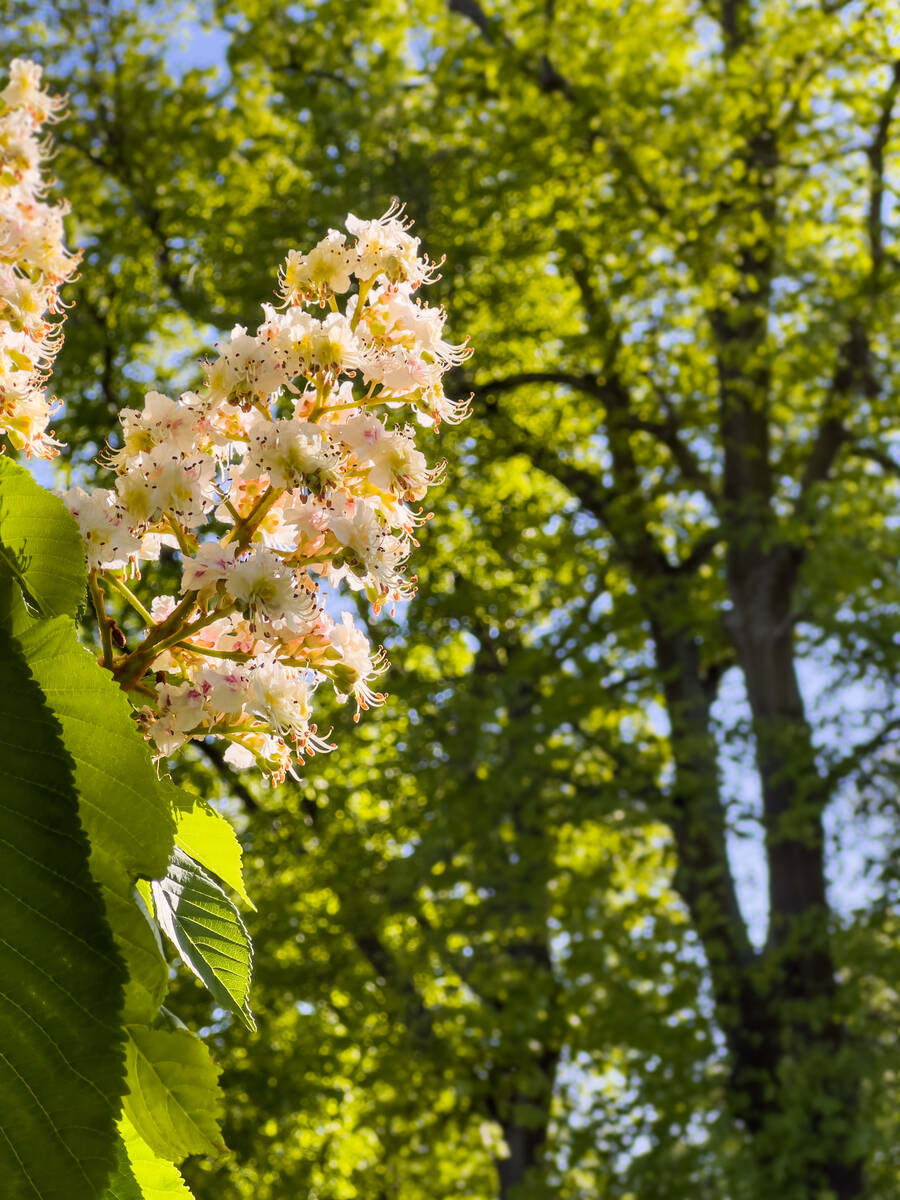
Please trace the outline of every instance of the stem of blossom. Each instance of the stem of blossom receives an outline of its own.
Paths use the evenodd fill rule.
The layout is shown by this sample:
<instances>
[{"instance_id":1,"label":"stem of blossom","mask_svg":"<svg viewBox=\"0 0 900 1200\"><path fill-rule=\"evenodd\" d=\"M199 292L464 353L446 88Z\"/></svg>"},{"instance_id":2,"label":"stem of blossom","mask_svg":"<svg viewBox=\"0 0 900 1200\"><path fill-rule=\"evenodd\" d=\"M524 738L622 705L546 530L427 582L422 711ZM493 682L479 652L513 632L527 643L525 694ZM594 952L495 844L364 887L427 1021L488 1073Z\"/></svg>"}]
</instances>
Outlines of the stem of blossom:
<instances>
[{"instance_id":1,"label":"stem of blossom","mask_svg":"<svg viewBox=\"0 0 900 1200\"><path fill-rule=\"evenodd\" d=\"M153 617L138 598L124 582L111 574L104 574L104 581L112 585L126 600L135 611L141 616L145 623L151 626L155 624Z\"/></svg>"},{"instance_id":2,"label":"stem of blossom","mask_svg":"<svg viewBox=\"0 0 900 1200\"><path fill-rule=\"evenodd\" d=\"M91 569L89 577L89 589L98 625L98 629L103 651L102 666L112 669L113 651L110 620L106 613L103 592L100 584L97 569Z\"/></svg>"},{"instance_id":3,"label":"stem of blossom","mask_svg":"<svg viewBox=\"0 0 900 1200\"><path fill-rule=\"evenodd\" d=\"M319 373L316 377L316 401L312 410L306 420L314 423L318 416L326 407L327 386L323 376Z\"/></svg>"},{"instance_id":4,"label":"stem of blossom","mask_svg":"<svg viewBox=\"0 0 900 1200\"><path fill-rule=\"evenodd\" d=\"M270 484L266 491L258 501L246 518L240 519L225 536L222 540L223 545L236 540L239 549L245 549L259 525L285 489L276 489Z\"/></svg>"},{"instance_id":5,"label":"stem of blossom","mask_svg":"<svg viewBox=\"0 0 900 1200\"><path fill-rule=\"evenodd\" d=\"M186 539L182 526L173 513L167 510L164 515L178 543L180 550L184 556L190 557L191 553L191 548Z\"/></svg>"},{"instance_id":6,"label":"stem of blossom","mask_svg":"<svg viewBox=\"0 0 900 1200\"><path fill-rule=\"evenodd\" d=\"M257 656L252 654L236 651L227 651L206 647L198 646L192 643L184 641L180 641L175 644L175 648L189 651L205 657L221 658L241 663L247 662Z\"/></svg>"},{"instance_id":7,"label":"stem of blossom","mask_svg":"<svg viewBox=\"0 0 900 1200\"><path fill-rule=\"evenodd\" d=\"M113 670L121 687L126 690L142 677L145 671L159 651L160 644L177 631L179 637L183 636L183 621L197 604L197 594L193 591L188 593L164 621L153 627L139 646L130 654L121 659Z\"/></svg>"},{"instance_id":8,"label":"stem of blossom","mask_svg":"<svg viewBox=\"0 0 900 1200\"><path fill-rule=\"evenodd\" d=\"M381 391L373 402L382 403L413 403L420 394L421 389L417 389L413 391L402 395L395 395Z\"/></svg>"},{"instance_id":9,"label":"stem of blossom","mask_svg":"<svg viewBox=\"0 0 900 1200\"><path fill-rule=\"evenodd\" d=\"M156 643L153 649L153 657L176 645L181 641L188 639L198 631L234 611L236 605L232 603L221 608L217 608L191 624L186 625L171 635Z\"/></svg>"},{"instance_id":10,"label":"stem of blossom","mask_svg":"<svg viewBox=\"0 0 900 1200\"><path fill-rule=\"evenodd\" d=\"M310 555L300 553L299 551L281 550L275 547L271 547L271 552L281 559L285 564L297 568L322 562L322 554L317 554Z\"/></svg>"},{"instance_id":11,"label":"stem of blossom","mask_svg":"<svg viewBox=\"0 0 900 1200\"><path fill-rule=\"evenodd\" d=\"M233 519L235 523L239 523L241 519L240 515L235 507L228 497L227 493L223 491L220 487L216 486L214 490L221 499L223 504Z\"/></svg>"},{"instance_id":12,"label":"stem of blossom","mask_svg":"<svg viewBox=\"0 0 900 1200\"><path fill-rule=\"evenodd\" d=\"M360 400L345 404L329 406L327 410L330 413L350 409L374 407L393 400L403 400L403 397L398 397L386 396L382 393L372 398L367 396Z\"/></svg>"},{"instance_id":13,"label":"stem of blossom","mask_svg":"<svg viewBox=\"0 0 900 1200\"><path fill-rule=\"evenodd\" d=\"M225 498L223 500L224 505L236 524L241 521L240 515L229 499Z\"/></svg>"},{"instance_id":14,"label":"stem of blossom","mask_svg":"<svg viewBox=\"0 0 900 1200\"><path fill-rule=\"evenodd\" d=\"M130 691L131 690L138 692L146 696L155 702L158 702L158 696L155 690L140 682L131 685Z\"/></svg>"},{"instance_id":15,"label":"stem of blossom","mask_svg":"<svg viewBox=\"0 0 900 1200\"><path fill-rule=\"evenodd\" d=\"M361 316L365 300L374 281L374 276L368 280L360 281L356 308L350 322L351 329L355 332Z\"/></svg>"}]
</instances>

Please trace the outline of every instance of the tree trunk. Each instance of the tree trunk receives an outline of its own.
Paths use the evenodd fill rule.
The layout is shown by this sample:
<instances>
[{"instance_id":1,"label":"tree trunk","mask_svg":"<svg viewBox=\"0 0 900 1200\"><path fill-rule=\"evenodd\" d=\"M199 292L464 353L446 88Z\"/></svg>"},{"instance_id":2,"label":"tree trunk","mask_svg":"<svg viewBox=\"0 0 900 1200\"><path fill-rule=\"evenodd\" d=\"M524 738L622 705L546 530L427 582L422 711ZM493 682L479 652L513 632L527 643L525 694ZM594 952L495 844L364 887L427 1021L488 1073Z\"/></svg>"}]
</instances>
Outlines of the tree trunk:
<instances>
[{"instance_id":1,"label":"tree trunk","mask_svg":"<svg viewBox=\"0 0 900 1200\"><path fill-rule=\"evenodd\" d=\"M724 1033L732 1061L729 1101L733 1115L752 1131L765 1106L777 1069L777 1036L769 999L760 989L754 973L758 957L749 940L738 903L727 854L726 833L718 765L718 752L711 722L711 691L702 680L698 647L690 634L673 632L656 623L654 627L657 661L662 674L676 774L672 794L674 811L669 818L679 853L674 884L689 910L707 957L719 1025Z\"/></svg>"},{"instance_id":2,"label":"tree trunk","mask_svg":"<svg viewBox=\"0 0 900 1200\"><path fill-rule=\"evenodd\" d=\"M528 1182L529 1176L538 1173L544 1165L544 1152L547 1140L553 1093L559 1056L557 1051L546 1048L539 1061L542 1083L539 1094L512 1094L504 1104L505 1114L498 1114L509 1155L496 1161L498 1181L498 1200L515 1200L520 1185Z\"/></svg>"},{"instance_id":3,"label":"tree trunk","mask_svg":"<svg viewBox=\"0 0 900 1200\"><path fill-rule=\"evenodd\" d=\"M796 1147L786 1177L793 1180L792 1196L814 1199L825 1185L840 1200L852 1200L863 1195L862 1158L851 1148L858 1111L858 1085L850 1054L830 938L822 818L830 796L828 786L817 768L813 743L796 674L792 602L799 556L792 546L779 545L766 554L752 555L736 547L730 557L729 570L734 609L734 634L752 716L761 789L769 879L769 933L757 974L764 982L767 1006L774 1019L776 1065L771 1099L748 1125L755 1133L763 1162L785 1155L783 1120L796 1128Z\"/></svg>"}]
</instances>

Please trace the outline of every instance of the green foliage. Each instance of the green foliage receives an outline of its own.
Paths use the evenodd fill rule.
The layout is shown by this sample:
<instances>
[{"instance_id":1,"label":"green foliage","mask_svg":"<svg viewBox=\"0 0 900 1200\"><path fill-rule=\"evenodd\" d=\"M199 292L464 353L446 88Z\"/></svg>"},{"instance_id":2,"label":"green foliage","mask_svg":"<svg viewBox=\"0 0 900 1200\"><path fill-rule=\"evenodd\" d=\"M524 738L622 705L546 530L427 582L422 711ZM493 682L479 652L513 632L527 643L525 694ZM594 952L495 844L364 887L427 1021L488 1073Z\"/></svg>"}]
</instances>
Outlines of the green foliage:
<instances>
[{"instance_id":1,"label":"green foliage","mask_svg":"<svg viewBox=\"0 0 900 1200\"><path fill-rule=\"evenodd\" d=\"M10 1199L139 1200L189 1195L174 1164L190 1153L220 1154L218 1073L201 1041L184 1028L168 1030L171 1017L161 1006L170 982L159 929L165 928L190 966L220 999L253 1025L247 1002L251 961L250 941L235 908L211 877L174 845L176 822L198 858L208 862L244 896L239 849L217 816L158 777L126 697L78 639L73 620L83 602L85 575L80 534L60 501L39 487L21 467L0 459L0 553L3 577L0 677L4 727L0 772L3 783L0 908L4 931L0 1034L2 1042L0 1163ZM155 913L144 903L148 880L156 900ZM124 1105L136 1128L124 1120L115 1128Z\"/></svg>"},{"instance_id":2,"label":"green foliage","mask_svg":"<svg viewBox=\"0 0 900 1200\"><path fill-rule=\"evenodd\" d=\"M125 1114L137 1133L158 1157L175 1164L191 1154L217 1155L225 1150L218 1127L217 1118L221 1105L217 1082L218 1073L202 1043L191 1032L181 1029L169 1030L133 1025L127 1027L126 1069L128 1089L124 1099Z\"/></svg>"},{"instance_id":3,"label":"green foliage","mask_svg":"<svg viewBox=\"0 0 900 1200\"><path fill-rule=\"evenodd\" d=\"M255 908L247 893L243 882L241 849L233 827L228 820L199 797L191 797L182 791L172 796L176 826L175 842L185 853L198 862L235 892L251 911Z\"/></svg>"},{"instance_id":4,"label":"green foliage","mask_svg":"<svg viewBox=\"0 0 900 1200\"><path fill-rule=\"evenodd\" d=\"M183 1200L190 1195L177 1169L169 1162L154 1155L144 1140L140 1138L127 1118L123 1117L120 1123L121 1136L126 1148L131 1171L140 1189L142 1200Z\"/></svg>"},{"instance_id":5,"label":"green foliage","mask_svg":"<svg viewBox=\"0 0 900 1200\"><path fill-rule=\"evenodd\" d=\"M120 1133L116 1145L116 1164L108 1179L104 1200L144 1200L144 1195L136 1179L129 1160L125 1143Z\"/></svg>"},{"instance_id":6,"label":"green foliage","mask_svg":"<svg viewBox=\"0 0 900 1200\"><path fill-rule=\"evenodd\" d=\"M75 761L75 777L79 795L81 819L91 841L91 870L103 893L108 919L129 970L123 1021L148 1021L154 1017L167 988L167 969L149 923L136 906L132 892L135 878L153 878L164 875L173 834L172 818L159 789L154 768L131 719L128 702L110 677L79 642L71 623L61 618L33 625L21 638L32 671L62 728L64 740Z\"/></svg>"},{"instance_id":7,"label":"green foliage","mask_svg":"<svg viewBox=\"0 0 900 1200\"><path fill-rule=\"evenodd\" d=\"M34 613L46 618L64 615L75 617L83 604L86 585L86 571L83 550L74 520L57 500L37 484L26 469L4 457L0 461L0 494L3 506L0 510L0 549L4 565L18 581L26 603Z\"/></svg>"},{"instance_id":8,"label":"green foliage","mask_svg":"<svg viewBox=\"0 0 900 1200\"><path fill-rule=\"evenodd\" d=\"M449 251L441 287L478 350L459 392L476 391L476 421L444 437L451 481L422 535L419 598L406 614L372 624L393 657L389 706L338 732L339 754L313 762L302 785L266 794L205 759L181 770L240 815L255 919L257 1038L209 1006L191 980L171 1003L210 1033L224 1075L231 1160L186 1166L198 1195L439 1198L525 1196L738 1200L892 1196L898 1189L892 975L898 939L888 903L896 888L896 761L890 724L897 673L896 368L898 261L893 201L897 169L896 14L880 4L496 3L327 1L297 8L249 0L217 7L223 67L178 69L168 32L196 33L208 10L176 2L148 29L139 10L68 0L19 6L0 35L10 51L32 49L41 16L46 62L73 99L57 164L87 256L56 379L73 445L101 446L115 410L153 383L190 384L211 329L250 322L282 251L399 194L428 245ZM735 896L745 846L754 846L774 887L748 930ZM876 898L867 914L840 900L857 834L872 861L859 893ZM189 833L180 848L239 894L237 875ZM796 883L803 921L785 915L778 881ZM89 27L91 52L73 62L68 48Z\"/></svg>"},{"instance_id":9,"label":"green foliage","mask_svg":"<svg viewBox=\"0 0 900 1200\"><path fill-rule=\"evenodd\" d=\"M89 846L79 821L72 755L15 639L5 628L0 633L0 718L3 730L0 763L3 829L0 839L0 975L0 1039L3 1049L0 1071L0 1168L9 1200L39 1197L43 1200L94 1200L109 1173L122 1076L123 1038L118 1022L125 974L105 919L100 891L88 868Z\"/></svg>"},{"instance_id":10,"label":"green foliage","mask_svg":"<svg viewBox=\"0 0 900 1200\"><path fill-rule=\"evenodd\" d=\"M206 987L217 1002L236 1015L251 1031L257 1029L248 1004L252 961L252 950L246 929L236 909L213 879L183 851L176 846L165 877L151 884L156 920L178 951L183 962Z\"/></svg>"}]
</instances>

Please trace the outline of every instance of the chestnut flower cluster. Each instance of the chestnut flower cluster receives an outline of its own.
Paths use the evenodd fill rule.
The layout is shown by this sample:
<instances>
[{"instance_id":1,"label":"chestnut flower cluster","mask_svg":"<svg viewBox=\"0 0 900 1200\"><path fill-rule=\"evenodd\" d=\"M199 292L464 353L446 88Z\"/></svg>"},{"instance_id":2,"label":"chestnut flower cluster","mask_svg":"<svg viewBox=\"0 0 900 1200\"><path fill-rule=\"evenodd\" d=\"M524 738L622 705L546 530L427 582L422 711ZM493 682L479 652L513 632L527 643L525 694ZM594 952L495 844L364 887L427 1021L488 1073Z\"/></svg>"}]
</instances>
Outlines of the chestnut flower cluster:
<instances>
[{"instance_id":1,"label":"chestnut flower cluster","mask_svg":"<svg viewBox=\"0 0 900 1200\"><path fill-rule=\"evenodd\" d=\"M42 199L48 185L43 173L50 144L39 139L40 128L60 111L65 102L40 90L41 67L32 62L15 58L10 64L8 85L0 92L0 436L5 436L15 449L47 460L57 455L59 444L47 429L55 403L46 396L45 385L62 340L61 325L47 318L60 312L59 287L75 273L79 258L64 249L62 221L67 209L64 204L50 205Z\"/></svg>"},{"instance_id":2,"label":"chestnut flower cluster","mask_svg":"<svg viewBox=\"0 0 900 1200\"><path fill-rule=\"evenodd\" d=\"M436 265L423 256L400 209L394 206L379 220L346 219L347 234L333 230L307 254L291 251L279 275L281 305L262 305L264 319L254 334L237 325L206 368L204 386L175 399L150 391L141 410L122 410L122 446L107 453L117 478L110 489L71 489L62 496L80 526L89 562L91 594L99 622L105 662L123 687L146 697L142 724L162 757L188 741L213 735L229 742L224 757L236 767L257 766L276 781L307 755L331 748L312 719L311 700L317 684L328 679L340 699L354 697L358 711L384 700L375 683L387 664L345 610L337 620L323 600L323 583L333 598L343 586L363 593L375 609L413 593L405 565L419 525L427 518L418 506L443 470L428 466L407 416L428 427L464 419L468 406L445 396L441 376L471 351L444 338L445 313L416 299L416 290L436 277ZM135 584L142 564L157 560L164 544L180 555L180 594L155 596L145 605ZM105 607L113 590L123 597L145 623L141 639L131 647Z\"/></svg>"}]
</instances>

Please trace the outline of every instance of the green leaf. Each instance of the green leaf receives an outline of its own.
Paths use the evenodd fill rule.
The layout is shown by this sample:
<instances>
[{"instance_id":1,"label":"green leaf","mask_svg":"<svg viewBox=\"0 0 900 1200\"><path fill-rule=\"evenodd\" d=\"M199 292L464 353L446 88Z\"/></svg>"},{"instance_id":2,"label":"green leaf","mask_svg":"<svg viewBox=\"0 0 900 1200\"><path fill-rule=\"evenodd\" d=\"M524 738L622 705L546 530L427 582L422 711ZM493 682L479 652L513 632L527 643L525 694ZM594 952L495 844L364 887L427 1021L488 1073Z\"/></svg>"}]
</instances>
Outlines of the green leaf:
<instances>
[{"instance_id":1,"label":"green leaf","mask_svg":"<svg viewBox=\"0 0 900 1200\"><path fill-rule=\"evenodd\" d=\"M248 1003L252 965L252 949L248 933L236 908L216 882L180 849L176 846L166 877L151 884L157 919L161 927L175 946L183 961L208 989L219 1004L237 1015L250 1030L256 1028Z\"/></svg>"},{"instance_id":2,"label":"green leaf","mask_svg":"<svg viewBox=\"0 0 900 1200\"><path fill-rule=\"evenodd\" d=\"M39 485L27 469L4 457L0 457L0 557L19 583L29 609L43 617L66 615L74 617L82 606L86 588L86 571L83 543L76 523L60 499Z\"/></svg>"},{"instance_id":3,"label":"green leaf","mask_svg":"<svg viewBox=\"0 0 900 1200\"><path fill-rule=\"evenodd\" d=\"M116 1151L116 1165L107 1182L104 1200L144 1200L143 1196L132 1169L125 1143L121 1135L121 1121L120 1124L120 1133L117 1138Z\"/></svg>"},{"instance_id":4,"label":"green leaf","mask_svg":"<svg viewBox=\"0 0 900 1200\"><path fill-rule=\"evenodd\" d=\"M178 1170L172 1163L156 1156L146 1143L136 1132L128 1119L124 1116L118 1125L126 1148L131 1169L140 1189L142 1200L191 1200L191 1195Z\"/></svg>"},{"instance_id":5,"label":"green leaf","mask_svg":"<svg viewBox=\"0 0 900 1200\"><path fill-rule=\"evenodd\" d=\"M70 622L60 618L33 625L20 640L30 667L63 728L64 739L76 763L76 783L84 798L84 819L92 842L99 846L102 858L112 859L137 876L155 878L164 875L175 830L166 799L159 794L157 777L146 742L136 727L130 705L111 676L77 640Z\"/></svg>"},{"instance_id":6,"label":"green leaf","mask_svg":"<svg viewBox=\"0 0 900 1200\"><path fill-rule=\"evenodd\" d=\"M186 853L234 891L251 910L257 911L245 889L242 870L242 851L233 827L228 820L200 798L173 788L176 829L175 841Z\"/></svg>"},{"instance_id":7,"label":"green leaf","mask_svg":"<svg viewBox=\"0 0 900 1200\"><path fill-rule=\"evenodd\" d=\"M112 888L105 888L103 892L109 922L128 966L129 976L126 986L123 1023L137 1023L153 1019L166 995L169 980L167 960L162 948L159 932L142 901Z\"/></svg>"},{"instance_id":8,"label":"green leaf","mask_svg":"<svg viewBox=\"0 0 900 1200\"><path fill-rule=\"evenodd\" d=\"M136 877L153 878L165 874L174 831L169 805L161 793L146 744L136 727L127 700L112 678L78 642L70 620L62 616L51 621L29 623L19 638L31 669L62 729L64 742L75 763L75 781L80 803L80 816L91 843L90 870L103 891L108 918L130 972L125 1014L125 1022L142 1023L152 1021L167 986L166 966L145 915L135 905L132 886Z\"/></svg>"},{"instance_id":9,"label":"green leaf","mask_svg":"<svg viewBox=\"0 0 900 1200\"><path fill-rule=\"evenodd\" d=\"M125 1113L139 1135L157 1156L176 1163L192 1154L218 1155L226 1150L218 1126L222 1104L217 1082L219 1072L211 1060L206 1046L193 1034L178 1030L155 1030L142 1026L129 1026L126 1059L128 1091L124 1101Z\"/></svg>"},{"instance_id":10,"label":"green leaf","mask_svg":"<svg viewBox=\"0 0 900 1200\"><path fill-rule=\"evenodd\" d=\"M60 730L12 635L0 626L0 1051L0 1176L4 1200L95 1200L112 1166L115 1153L115 1122L124 1085L120 1020L125 972L106 921L101 893L89 870L89 844L79 820L72 759L61 741Z\"/></svg>"}]
</instances>

